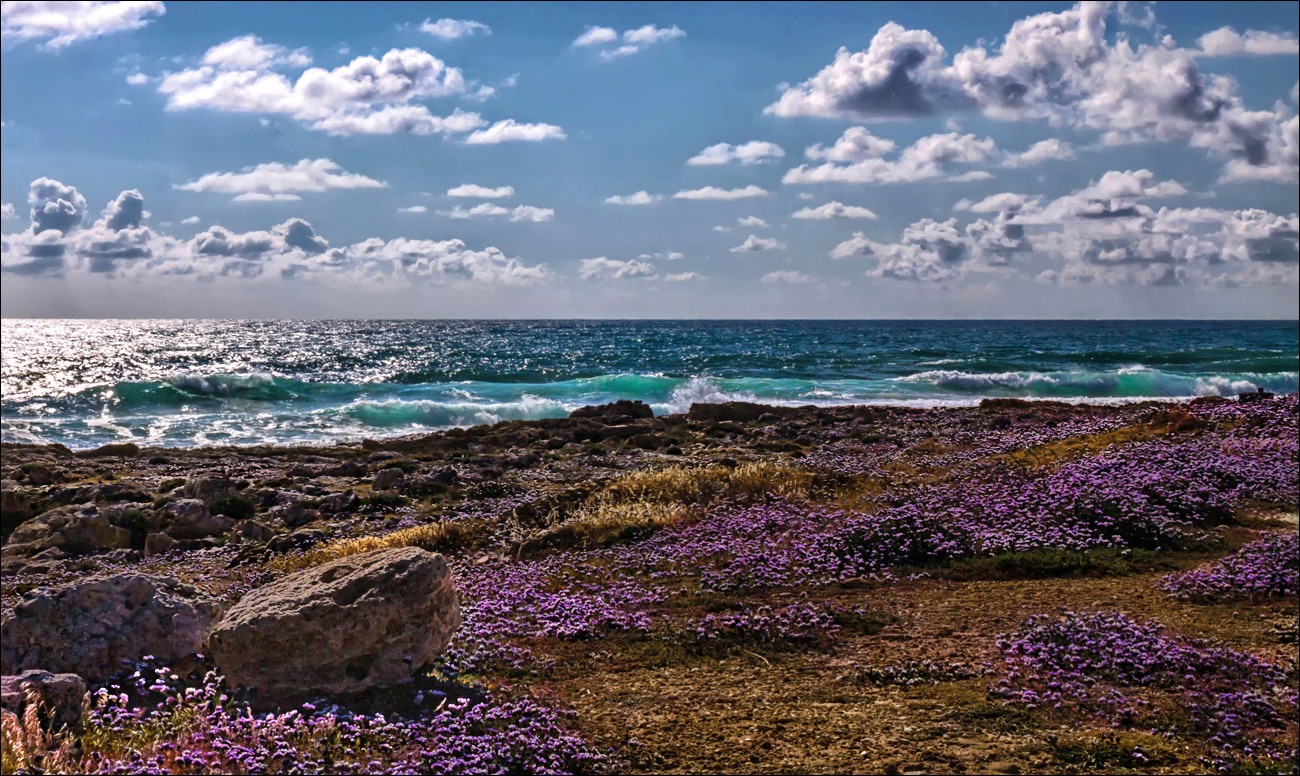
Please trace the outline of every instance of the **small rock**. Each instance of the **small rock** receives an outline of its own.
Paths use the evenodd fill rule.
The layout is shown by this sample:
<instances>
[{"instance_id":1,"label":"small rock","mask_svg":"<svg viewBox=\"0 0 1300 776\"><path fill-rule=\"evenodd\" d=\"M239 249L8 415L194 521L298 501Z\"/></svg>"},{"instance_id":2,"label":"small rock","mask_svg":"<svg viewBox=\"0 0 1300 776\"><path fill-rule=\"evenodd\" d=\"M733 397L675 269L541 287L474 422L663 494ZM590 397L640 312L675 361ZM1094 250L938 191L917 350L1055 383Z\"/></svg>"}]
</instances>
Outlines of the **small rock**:
<instances>
[{"instance_id":1,"label":"small rock","mask_svg":"<svg viewBox=\"0 0 1300 776\"><path fill-rule=\"evenodd\" d=\"M198 539L223 534L229 531L235 521L227 516L211 514L203 500L195 498L188 498L170 502L165 508L164 520L166 532L174 538L181 540Z\"/></svg>"},{"instance_id":2,"label":"small rock","mask_svg":"<svg viewBox=\"0 0 1300 776\"><path fill-rule=\"evenodd\" d=\"M329 513L340 513L353 511L356 507L359 500L355 492L351 490L341 493L334 493L324 497L321 501L321 511Z\"/></svg>"},{"instance_id":3,"label":"small rock","mask_svg":"<svg viewBox=\"0 0 1300 776\"><path fill-rule=\"evenodd\" d=\"M276 536L275 530L260 522L251 519L242 521L233 526L230 533L231 541L247 541L263 543L268 541Z\"/></svg>"},{"instance_id":4,"label":"small rock","mask_svg":"<svg viewBox=\"0 0 1300 776\"><path fill-rule=\"evenodd\" d=\"M29 693L33 693L40 706L38 716L42 729L49 733L56 733L63 730L79 735L83 729L82 718L87 706L87 688L83 678L73 673L54 674L44 670L28 670L20 674L0 676L0 707L22 719L27 705Z\"/></svg>"},{"instance_id":5,"label":"small rock","mask_svg":"<svg viewBox=\"0 0 1300 776\"><path fill-rule=\"evenodd\" d=\"M296 503L273 507L267 513L267 518L274 522L279 522L288 528L296 528L319 519L319 515L317 511L306 508Z\"/></svg>"},{"instance_id":6,"label":"small rock","mask_svg":"<svg viewBox=\"0 0 1300 776\"><path fill-rule=\"evenodd\" d=\"M62 507L46 512L19 525L10 536L7 547L16 554L33 554L47 548L56 547L73 554L82 554L104 550L130 547L131 534L129 530L112 525L105 514L92 503L71 507Z\"/></svg>"},{"instance_id":7,"label":"small rock","mask_svg":"<svg viewBox=\"0 0 1300 776\"><path fill-rule=\"evenodd\" d=\"M295 550L307 549L326 540L324 532L314 529L302 529L286 534L278 535L270 539L267 544L267 549L276 553L283 553Z\"/></svg>"},{"instance_id":8,"label":"small rock","mask_svg":"<svg viewBox=\"0 0 1300 776\"><path fill-rule=\"evenodd\" d=\"M643 418L650 418L655 417L652 408L640 401L620 400L609 404L584 406L572 412L569 418L598 418L602 419Z\"/></svg>"},{"instance_id":9,"label":"small rock","mask_svg":"<svg viewBox=\"0 0 1300 776\"><path fill-rule=\"evenodd\" d=\"M382 470L376 473L372 481L372 490L377 491L381 491L388 490L392 488L405 478L405 474L402 469L395 467L391 467Z\"/></svg>"},{"instance_id":10,"label":"small rock","mask_svg":"<svg viewBox=\"0 0 1300 776\"><path fill-rule=\"evenodd\" d=\"M144 548L145 556L148 557L168 552L176 546L177 542L171 536L164 532L154 532L147 535Z\"/></svg>"},{"instance_id":11,"label":"small rock","mask_svg":"<svg viewBox=\"0 0 1300 776\"><path fill-rule=\"evenodd\" d=\"M188 480L184 485L183 495L187 498L200 500L206 504L210 504L221 496L237 490L230 479L218 476L207 476Z\"/></svg>"},{"instance_id":12,"label":"small rock","mask_svg":"<svg viewBox=\"0 0 1300 776\"><path fill-rule=\"evenodd\" d=\"M79 458L88 459L103 457L116 457L133 458L140 454L140 448L133 443L121 443L119 444L109 444L90 450L82 451L74 454Z\"/></svg>"}]
</instances>

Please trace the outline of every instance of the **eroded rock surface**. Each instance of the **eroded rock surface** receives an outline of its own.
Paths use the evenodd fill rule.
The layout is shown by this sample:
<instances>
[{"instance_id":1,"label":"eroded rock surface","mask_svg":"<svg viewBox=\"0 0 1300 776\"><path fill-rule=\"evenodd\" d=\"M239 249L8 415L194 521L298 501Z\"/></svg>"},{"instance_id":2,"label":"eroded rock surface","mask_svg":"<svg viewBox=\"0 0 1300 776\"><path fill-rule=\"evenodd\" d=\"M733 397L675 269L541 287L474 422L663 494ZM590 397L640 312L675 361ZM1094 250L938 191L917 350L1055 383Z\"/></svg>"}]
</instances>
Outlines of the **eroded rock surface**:
<instances>
[{"instance_id":1,"label":"eroded rock surface","mask_svg":"<svg viewBox=\"0 0 1300 776\"><path fill-rule=\"evenodd\" d=\"M39 588L27 594L0 627L0 672L12 675L32 668L75 673L92 681L111 677L124 667L124 661L136 661L148 654L165 661L200 652L213 624L221 618L224 608L218 600L175 580L131 573L93 578L61 588Z\"/></svg>"},{"instance_id":2,"label":"eroded rock surface","mask_svg":"<svg viewBox=\"0 0 1300 776\"><path fill-rule=\"evenodd\" d=\"M266 693L294 695L319 692L340 693L409 681L413 672L443 651L460 623L459 605L450 571L444 557L411 546L350 556L291 575L247 594L212 633L210 648L219 667L230 682Z\"/></svg>"}]
</instances>

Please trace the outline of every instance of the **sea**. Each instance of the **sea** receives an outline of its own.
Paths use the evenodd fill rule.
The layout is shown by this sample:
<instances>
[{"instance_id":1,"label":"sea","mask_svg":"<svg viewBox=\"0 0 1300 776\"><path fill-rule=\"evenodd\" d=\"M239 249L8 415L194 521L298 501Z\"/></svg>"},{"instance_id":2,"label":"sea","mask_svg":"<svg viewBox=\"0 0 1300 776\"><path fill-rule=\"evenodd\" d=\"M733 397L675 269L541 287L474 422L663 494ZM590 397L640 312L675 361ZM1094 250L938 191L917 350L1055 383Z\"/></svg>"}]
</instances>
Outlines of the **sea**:
<instances>
[{"instance_id":1,"label":"sea","mask_svg":"<svg viewBox=\"0 0 1300 776\"><path fill-rule=\"evenodd\" d=\"M642 400L658 414L684 412L697 402L751 401L779 405L881 404L923 407L972 405L989 396L1105 403L1178 399L1263 390L1284 394L1300 389L1300 325L1293 321L492 321L50 320L6 319L0 322L0 437L7 442L58 443L81 450L116 441L166 447L275 444L327 444L511 420L563 417L578 407L623 399Z\"/></svg>"}]
</instances>

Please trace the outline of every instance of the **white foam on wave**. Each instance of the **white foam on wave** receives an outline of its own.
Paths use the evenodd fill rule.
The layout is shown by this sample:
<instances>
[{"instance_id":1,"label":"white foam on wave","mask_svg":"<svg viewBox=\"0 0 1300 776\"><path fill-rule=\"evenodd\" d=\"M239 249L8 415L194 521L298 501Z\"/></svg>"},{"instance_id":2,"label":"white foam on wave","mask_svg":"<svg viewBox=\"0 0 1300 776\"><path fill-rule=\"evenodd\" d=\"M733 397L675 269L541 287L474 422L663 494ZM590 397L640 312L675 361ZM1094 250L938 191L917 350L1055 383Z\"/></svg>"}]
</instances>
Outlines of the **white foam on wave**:
<instances>
[{"instance_id":1,"label":"white foam on wave","mask_svg":"<svg viewBox=\"0 0 1300 776\"><path fill-rule=\"evenodd\" d=\"M1232 396L1240 393L1255 392L1259 386L1247 380L1232 380L1219 376L1212 376L1208 378L1196 378L1195 391L1197 396Z\"/></svg>"},{"instance_id":2,"label":"white foam on wave","mask_svg":"<svg viewBox=\"0 0 1300 776\"><path fill-rule=\"evenodd\" d=\"M666 403L652 405L657 414L675 414L688 412L692 404L719 403L734 401L744 401L753 402L759 400L752 391L724 391L714 379L706 377L693 377L673 390L669 399Z\"/></svg>"}]
</instances>

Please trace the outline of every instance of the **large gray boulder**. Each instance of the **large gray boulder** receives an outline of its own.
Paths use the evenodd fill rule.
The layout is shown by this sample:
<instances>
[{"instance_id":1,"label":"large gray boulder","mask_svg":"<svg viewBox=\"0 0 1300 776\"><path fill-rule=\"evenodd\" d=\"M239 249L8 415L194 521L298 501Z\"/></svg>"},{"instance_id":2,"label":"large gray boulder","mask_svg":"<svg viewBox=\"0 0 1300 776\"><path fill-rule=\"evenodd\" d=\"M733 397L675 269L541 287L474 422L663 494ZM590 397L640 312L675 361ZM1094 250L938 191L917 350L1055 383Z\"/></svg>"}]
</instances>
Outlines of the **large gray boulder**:
<instances>
[{"instance_id":1,"label":"large gray boulder","mask_svg":"<svg viewBox=\"0 0 1300 776\"><path fill-rule=\"evenodd\" d=\"M83 729L82 717L87 706L87 687L80 675L65 673L55 674L40 670L30 670L18 675L0 675L0 707L21 719L31 700L38 703L38 719L43 729L52 734L63 730L79 735Z\"/></svg>"},{"instance_id":2,"label":"large gray boulder","mask_svg":"<svg viewBox=\"0 0 1300 776\"><path fill-rule=\"evenodd\" d=\"M13 554L28 555L54 547L71 554L77 554L131 547L131 531L111 524L108 516L92 503L76 506L62 507L48 511L19 525L10 536L5 548Z\"/></svg>"},{"instance_id":3,"label":"large gray boulder","mask_svg":"<svg viewBox=\"0 0 1300 776\"><path fill-rule=\"evenodd\" d=\"M201 651L213 624L221 618L224 609L220 601L192 587L170 579L129 573L89 579L61 588L39 588L27 594L0 626L0 674L14 674L36 668L59 672L72 672L93 681L109 678L124 668L123 661L138 661L147 654L164 661L180 658Z\"/></svg>"},{"instance_id":4,"label":"large gray boulder","mask_svg":"<svg viewBox=\"0 0 1300 776\"><path fill-rule=\"evenodd\" d=\"M246 594L212 633L209 648L223 674L233 684L280 696L351 692L409 681L415 671L441 653L460 624L459 606L450 570L443 556L410 546L349 556L291 575Z\"/></svg>"}]
</instances>

